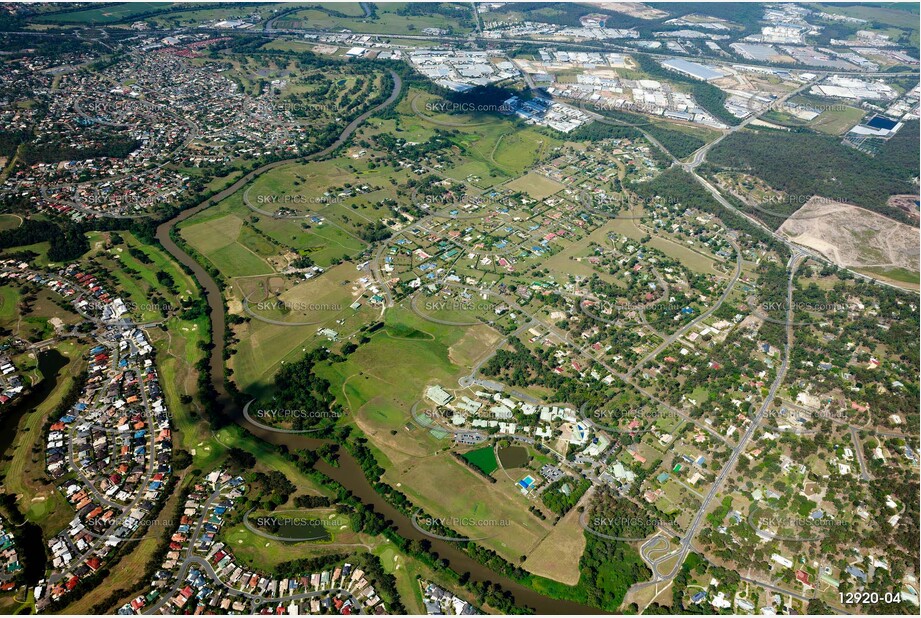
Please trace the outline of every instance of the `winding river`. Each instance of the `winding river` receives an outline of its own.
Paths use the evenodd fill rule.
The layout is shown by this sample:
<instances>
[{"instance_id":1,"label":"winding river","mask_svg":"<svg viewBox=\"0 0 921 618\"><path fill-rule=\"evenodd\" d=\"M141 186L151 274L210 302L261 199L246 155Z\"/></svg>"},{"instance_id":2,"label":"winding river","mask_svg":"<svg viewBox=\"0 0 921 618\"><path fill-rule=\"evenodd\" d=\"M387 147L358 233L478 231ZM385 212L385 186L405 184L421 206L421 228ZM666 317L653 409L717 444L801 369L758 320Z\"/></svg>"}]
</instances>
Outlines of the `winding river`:
<instances>
[{"instance_id":1,"label":"winding river","mask_svg":"<svg viewBox=\"0 0 921 618\"><path fill-rule=\"evenodd\" d=\"M276 167L289 164L297 160L280 160L253 170L227 188L200 204L157 226L156 238L175 259L190 269L204 291L214 338L210 359L211 377L219 408L230 419L260 439L273 444L286 446L290 450L315 449L325 441L300 435L280 433L252 423L243 416L242 409L229 394L224 383L224 341L225 319L221 289L205 269L173 241L169 233L177 224L238 191L258 176ZM452 568L459 573L469 572L472 581L497 583L513 594L518 605L530 607L541 614L597 614L599 610L576 603L548 598L476 562L454 544L422 534L403 513L399 512L374 491L357 462L347 451L340 450L338 467L332 467L321 460L316 468L344 486L365 504L392 521L395 531L405 538L429 542L439 557L448 560ZM386 101L379 106L362 114L350 123L331 146L302 160L307 161L323 158L341 146L367 118L396 101L400 95L402 84L400 77L391 71L394 84L393 91Z\"/></svg>"}]
</instances>

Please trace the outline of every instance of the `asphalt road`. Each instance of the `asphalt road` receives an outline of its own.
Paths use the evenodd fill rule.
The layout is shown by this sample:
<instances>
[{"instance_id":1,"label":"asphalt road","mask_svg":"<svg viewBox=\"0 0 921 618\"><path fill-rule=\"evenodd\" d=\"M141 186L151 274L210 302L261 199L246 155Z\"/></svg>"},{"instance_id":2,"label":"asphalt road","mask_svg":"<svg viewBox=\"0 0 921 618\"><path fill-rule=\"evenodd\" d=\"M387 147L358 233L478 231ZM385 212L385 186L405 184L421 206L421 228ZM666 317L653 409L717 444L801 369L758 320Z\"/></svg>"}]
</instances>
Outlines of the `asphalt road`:
<instances>
[{"instance_id":1,"label":"asphalt road","mask_svg":"<svg viewBox=\"0 0 921 618\"><path fill-rule=\"evenodd\" d=\"M791 351L793 344L792 311L792 297L796 270L803 258L803 254L794 254L788 264L789 273L787 294L788 306L787 340L782 363L765 399L755 417L750 424L712 485L685 534L680 540L677 559L668 573L659 572L659 564L673 558L673 553L652 563L654 579L635 587L643 587L672 579L681 567L704 518L709 510L710 505L733 470L740 456L762 421L785 378L789 365Z\"/></svg>"},{"instance_id":2,"label":"asphalt road","mask_svg":"<svg viewBox=\"0 0 921 618\"><path fill-rule=\"evenodd\" d=\"M699 316L677 330L649 353L627 372L627 376L631 377L648 362L654 358L697 325L708 318L720 308L734 288L741 274L742 266L742 249L735 240L728 238L736 253L736 264L731 279L715 304L703 312Z\"/></svg>"}]
</instances>

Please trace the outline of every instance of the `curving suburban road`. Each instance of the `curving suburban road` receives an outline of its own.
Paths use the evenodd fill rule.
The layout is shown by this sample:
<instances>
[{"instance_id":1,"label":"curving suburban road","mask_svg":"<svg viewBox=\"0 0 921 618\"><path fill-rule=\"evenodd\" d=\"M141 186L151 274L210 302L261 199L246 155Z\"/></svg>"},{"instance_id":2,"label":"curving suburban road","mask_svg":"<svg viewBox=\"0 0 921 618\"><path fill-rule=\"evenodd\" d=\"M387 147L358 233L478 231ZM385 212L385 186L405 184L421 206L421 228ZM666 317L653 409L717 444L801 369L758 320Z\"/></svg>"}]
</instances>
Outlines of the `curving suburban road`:
<instances>
[{"instance_id":1,"label":"curving suburban road","mask_svg":"<svg viewBox=\"0 0 921 618\"><path fill-rule=\"evenodd\" d=\"M674 332L629 370L626 375L631 377L648 362L657 356L695 326L707 319L720 308L734 288L741 274L742 268L742 249L734 239L727 237L736 254L736 265L731 279L715 304L702 313L696 318Z\"/></svg>"},{"instance_id":2,"label":"curving suburban road","mask_svg":"<svg viewBox=\"0 0 921 618\"><path fill-rule=\"evenodd\" d=\"M653 580L633 586L637 589L665 582L673 578L681 567L711 503L735 467L737 461L757 429L771 405L786 375L790 360L790 356L794 338L792 324L788 323L786 330L787 340L785 345L783 361L765 399L755 417L750 424L712 485L685 534L680 541L676 559L671 569L666 573L660 573L659 566L664 562L675 559L676 551L650 562L654 575ZM796 270L805 256L801 253L795 253L788 262L789 274L787 292L788 301L787 306L788 322L792 317L792 296Z\"/></svg>"}]
</instances>

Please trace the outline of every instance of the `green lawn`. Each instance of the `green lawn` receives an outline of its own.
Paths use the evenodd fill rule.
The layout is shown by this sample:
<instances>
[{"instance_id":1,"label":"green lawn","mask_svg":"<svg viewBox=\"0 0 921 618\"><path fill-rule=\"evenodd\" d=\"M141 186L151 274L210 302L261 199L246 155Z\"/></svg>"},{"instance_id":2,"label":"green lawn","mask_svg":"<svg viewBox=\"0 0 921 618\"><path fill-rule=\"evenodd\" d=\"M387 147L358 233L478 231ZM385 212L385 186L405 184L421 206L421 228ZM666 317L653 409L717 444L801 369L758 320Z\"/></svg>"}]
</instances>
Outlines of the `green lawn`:
<instances>
[{"instance_id":1,"label":"green lawn","mask_svg":"<svg viewBox=\"0 0 921 618\"><path fill-rule=\"evenodd\" d=\"M62 23L81 23L85 24L94 23L104 24L113 23L129 19L134 15L168 7L170 3L154 2L132 2L130 3L120 3L99 8L90 8L41 17L38 21Z\"/></svg>"},{"instance_id":2,"label":"green lawn","mask_svg":"<svg viewBox=\"0 0 921 618\"><path fill-rule=\"evenodd\" d=\"M919 284L919 273L903 268L891 268L865 267L858 270L882 276L900 282L915 284Z\"/></svg>"},{"instance_id":3,"label":"green lawn","mask_svg":"<svg viewBox=\"0 0 921 618\"><path fill-rule=\"evenodd\" d=\"M10 459L3 464L3 480L7 492L16 496L19 508L28 520L41 526L47 537L55 534L65 527L73 516L73 509L54 484L47 480L43 450L45 437L42 430L45 420L61 403L85 364L79 360L85 350L71 341L61 342L54 347L70 361L60 371L57 385L33 412L25 414L17 427L12 429L18 434L7 454Z\"/></svg>"},{"instance_id":4,"label":"green lawn","mask_svg":"<svg viewBox=\"0 0 921 618\"><path fill-rule=\"evenodd\" d=\"M393 33L420 34L423 29L433 27L452 30L456 34L464 34L472 29L472 9L465 5L434 4L431 6L450 7L442 13L429 12L425 14L418 9L414 14L404 15L397 14L409 3L396 3L376 4L377 19L372 20L366 19L363 12L353 13L354 6L334 4L328 4L327 7L346 15L341 17L313 8L301 10L286 16L278 27L296 27L318 29L340 30L346 28L357 33L371 33L376 32ZM349 7L344 11L340 6Z\"/></svg>"},{"instance_id":5,"label":"green lawn","mask_svg":"<svg viewBox=\"0 0 921 618\"><path fill-rule=\"evenodd\" d=\"M0 288L0 326L11 329L18 317L18 305L20 297L20 293L18 288L11 285L6 285Z\"/></svg>"},{"instance_id":6,"label":"green lawn","mask_svg":"<svg viewBox=\"0 0 921 618\"><path fill-rule=\"evenodd\" d=\"M0 214L0 231L5 231L5 230L18 228L22 224L22 219L18 215L6 214Z\"/></svg>"},{"instance_id":7,"label":"green lawn","mask_svg":"<svg viewBox=\"0 0 921 618\"><path fill-rule=\"evenodd\" d=\"M347 408L375 425L388 429L400 428L408 421L410 407L421 397L427 383L437 381L446 385L455 384L459 370L449 359L448 348L463 335L464 329L429 323L402 308L395 308L386 313L386 326L374 334L372 341L359 347L345 362L318 367L318 374L332 381L331 391Z\"/></svg>"},{"instance_id":8,"label":"green lawn","mask_svg":"<svg viewBox=\"0 0 921 618\"><path fill-rule=\"evenodd\" d=\"M865 111L858 108L847 106L842 106L842 108L825 111L809 123L809 127L821 132L833 135L841 135L859 122L863 118Z\"/></svg>"},{"instance_id":9,"label":"green lawn","mask_svg":"<svg viewBox=\"0 0 921 618\"><path fill-rule=\"evenodd\" d=\"M205 254L207 258L220 272L229 276L248 276L264 274L270 274L275 271L266 261L241 244L235 242Z\"/></svg>"},{"instance_id":10,"label":"green lawn","mask_svg":"<svg viewBox=\"0 0 921 618\"><path fill-rule=\"evenodd\" d=\"M473 450L463 454L462 457L488 475L497 469L499 465L492 446L488 446Z\"/></svg>"}]
</instances>

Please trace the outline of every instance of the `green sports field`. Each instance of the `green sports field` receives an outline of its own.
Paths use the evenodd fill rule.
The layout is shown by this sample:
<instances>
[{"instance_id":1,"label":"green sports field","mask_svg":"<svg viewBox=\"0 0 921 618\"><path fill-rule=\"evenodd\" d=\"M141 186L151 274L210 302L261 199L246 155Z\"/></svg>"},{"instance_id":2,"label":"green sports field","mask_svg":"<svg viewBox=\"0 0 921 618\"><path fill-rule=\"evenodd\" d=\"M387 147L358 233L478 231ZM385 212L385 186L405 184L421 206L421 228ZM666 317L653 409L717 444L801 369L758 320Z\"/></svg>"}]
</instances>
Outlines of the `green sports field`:
<instances>
[{"instance_id":1,"label":"green sports field","mask_svg":"<svg viewBox=\"0 0 921 618\"><path fill-rule=\"evenodd\" d=\"M470 451L461 455L464 459L475 466L486 474L490 474L496 470L499 465L492 446L488 446Z\"/></svg>"}]
</instances>

